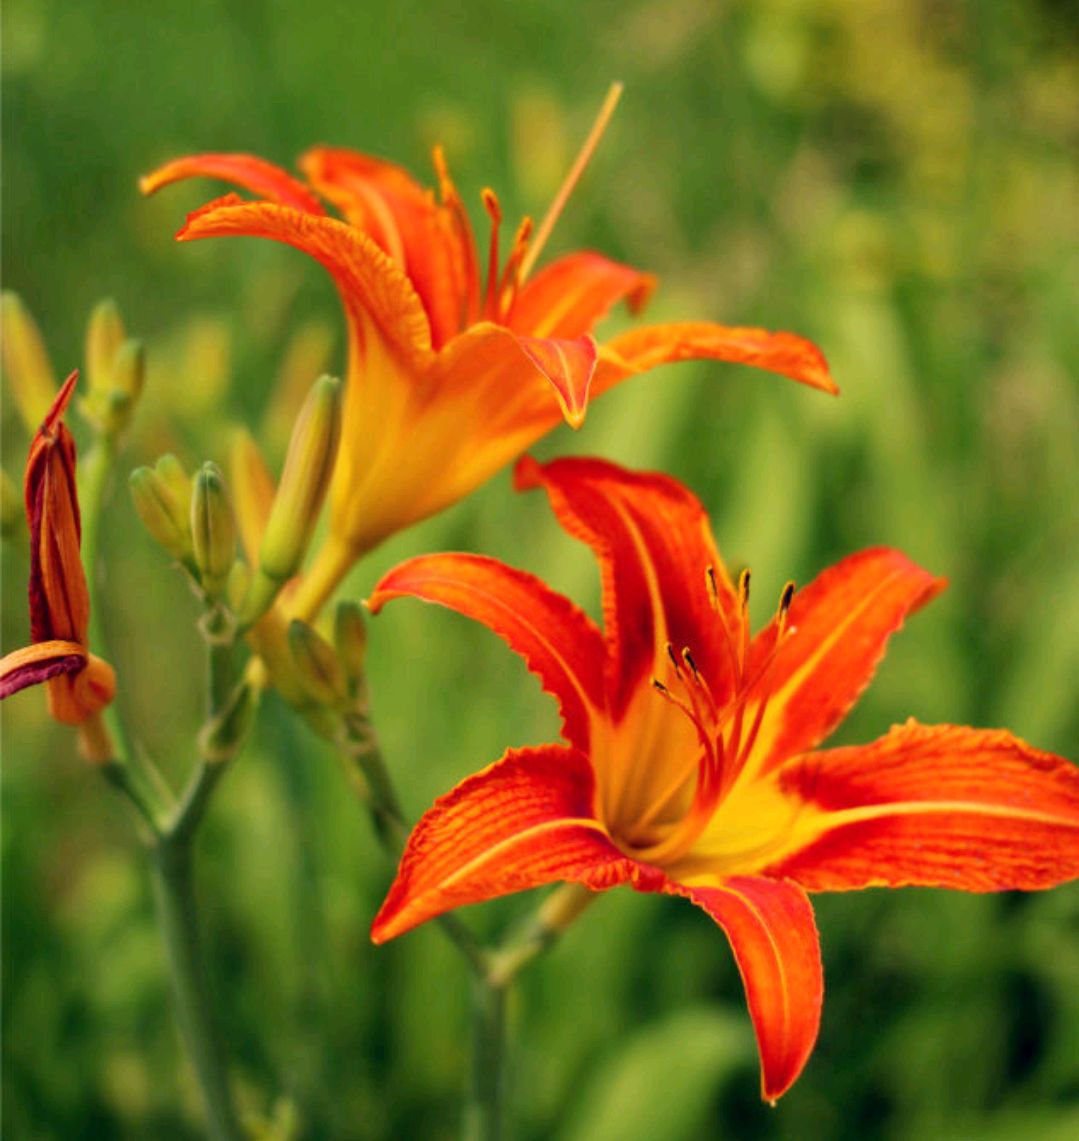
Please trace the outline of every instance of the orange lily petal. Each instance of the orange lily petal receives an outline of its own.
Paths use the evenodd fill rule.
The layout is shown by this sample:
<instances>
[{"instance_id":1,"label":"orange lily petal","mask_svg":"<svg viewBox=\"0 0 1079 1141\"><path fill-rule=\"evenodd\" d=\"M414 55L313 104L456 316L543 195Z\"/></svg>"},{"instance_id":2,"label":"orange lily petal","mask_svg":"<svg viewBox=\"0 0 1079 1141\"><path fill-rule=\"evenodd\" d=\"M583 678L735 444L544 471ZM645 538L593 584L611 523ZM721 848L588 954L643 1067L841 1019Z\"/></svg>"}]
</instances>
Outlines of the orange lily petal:
<instances>
[{"instance_id":1,"label":"orange lily petal","mask_svg":"<svg viewBox=\"0 0 1079 1141\"><path fill-rule=\"evenodd\" d=\"M80 724L110 704L115 696L116 679L114 671L108 663L93 654L88 654L83 668L76 672L53 677L47 683L46 688L50 715L54 720L68 724Z\"/></svg>"},{"instance_id":2,"label":"orange lily petal","mask_svg":"<svg viewBox=\"0 0 1079 1141\"><path fill-rule=\"evenodd\" d=\"M372 940L380 944L447 910L556 881L576 882L600 891L627 882L655 891L665 882L661 872L625 857L613 844L595 818L592 805L593 779L586 757L576 750L554 746L509 751L501 760L469 778L434 803L410 836L394 883L372 926Z\"/></svg>"},{"instance_id":3,"label":"orange lily petal","mask_svg":"<svg viewBox=\"0 0 1079 1141\"><path fill-rule=\"evenodd\" d=\"M143 195L151 195L167 185L193 177L205 177L223 180L250 191L280 205L289 206L311 214L322 215L326 212L317 198L300 182L276 165L254 156L230 153L207 153L180 158L168 163L140 179L139 186Z\"/></svg>"},{"instance_id":4,"label":"orange lily petal","mask_svg":"<svg viewBox=\"0 0 1079 1141\"><path fill-rule=\"evenodd\" d=\"M737 605L701 504L684 486L661 474L632 472L597 459L565 459L542 465L525 456L516 467L517 488L543 487L564 530L592 547L600 564L603 588L604 625L609 646L609 697L617 720L638 685L665 662L668 641L679 652L688 645L719 701L731 679L730 661L721 637L722 625L711 609L706 584L706 567L714 567L721 605L732 616Z\"/></svg>"},{"instance_id":5,"label":"orange lily petal","mask_svg":"<svg viewBox=\"0 0 1079 1141\"><path fill-rule=\"evenodd\" d=\"M1006 732L951 726L924 726L911 721L871 744L817 752L792 760L777 773L784 791L804 802L805 808L792 839L799 847L769 868L767 873L790 877L810 890L844 890L874 886L926 885L973 891L1047 888L1079 877L1079 768L1059 757L1035 749Z\"/></svg>"},{"instance_id":6,"label":"orange lily petal","mask_svg":"<svg viewBox=\"0 0 1079 1141\"><path fill-rule=\"evenodd\" d=\"M390 599L408 595L448 607L483 624L502 637L540 679L544 689L558 699L567 740L584 751L588 748L590 711L603 708L602 680L605 649L601 634L593 621L569 600L549 588L538 578L489 558L462 554L448 554L415 558L398 565L379 581L367 603L374 614Z\"/></svg>"},{"instance_id":7,"label":"orange lily petal","mask_svg":"<svg viewBox=\"0 0 1079 1141\"><path fill-rule=\"evenodd\" d=\"M618 336L606 344L593 387L593 395L597 396L630 375L648 370L662 364L695 359L711 359L745 364L776 373L832 394L839 393L821 350L810 341L794 334L755 328L730 327L706 322L683 322L643 327Z\"/></svg>"},{"instance_id":8,"label":"orange lily petal","mask_svg":"<svg viewBox=\"0 0 1079 1141\"><path fill-rule=\"evenodd\" d=\"M931 575L894 549L871 548L848 557L819 575L809 586L794 595L786 624L791 633L773 661L770 686L771 696L749 764L764 774L786 759L813 748L834 730L866 687L884 653L888 638L901 627L905 618L936 596L947 582ZM752 643L749 674L757 675L774 646L776 624L774 620Z\"/></svg>"},{"instance_id":9,"label":"orange lily petal","mask_svg":"<svg viewBox=\"0 0 1079 1141\"><path fill-rule=\"evenodd\" d=\"M586 415L590 386L597 360L597 350L595 342L589 334L572 340L549 338L517 337L518 344L526 357L550 383L554 390L565 420L574 428L580 427Z\"/></svg>"},{"instance_id":10,"label":"orange lily petal","mask_svg":"<svg viewBox=\"0 0 1079 1141\"><path fill-rule=\"evenodd\" d=\"M446 207L436 203L432 195L398 165L346 149L318 147L306 152L299 165L312 185L343 212L350 223L364 231L406 271L423 302L430 321L433 345L438 348L459 331L465 321L470 268L475 255L463 246L469 235L463 233Z\"/></svg>"},{"instance_id":11,"label":"orange lily petal","mask_svg":"<svg viewBox=\"0 0 1079 1141\"><path fill-rule=\"evenodd\" d=\"M631 313L637 314L647 302L656 285L656 277L589 251L581 251L561 257L540 270L520 290L509 316L510 328L519 333L539 337L576 338L592 331L595 325L621 300L625 300Z\"/></svg>"},{"instance_id":12,"label":"orange lily petal","mask_svg":"<svg viewBox=\"0 0 1079 1141\"><path fill-rule=\"evenodd\" d=\"M817 1039L823 996L823 976L818 935L811 903L801 887L788 881L739 876L706 886L686 886L671 882L665 891L687 897L708 913L728 936L744 984L762 1063L762 1096L773 1103L795 1082L805 1065Z\"/></svg>"},{"instance_id":13,"label":"orange lily petal","mask_svg":"<svg viewBox=\"0 0 1079 1141\"><path fill-rule=\"evenodd\" d=\"M249 203L229 195L191 214L176 238L182 241L221 236L252 236L272 239L295 247L315 258L328 270L337 284L354 336L361 336L363 310L369 312L393 347L415 365L423 365L431 355L430 329L425 311L408 277L370 238L341 221L312 215L291 207L262 202Z\"/></svg>"},{"instance_id":14,"label":"orange lily petal","mask_svg":"<svg viewBox=\"0 0 1079 1141\"><path fill-rule=\"evenodd\" d=\"M32 644L9 653L0 660L0 700L27 687L41 683L60 674L76 672L84 667L87 656L86 651L79 643L55 639Z\"/></svg>"}]
</instances>

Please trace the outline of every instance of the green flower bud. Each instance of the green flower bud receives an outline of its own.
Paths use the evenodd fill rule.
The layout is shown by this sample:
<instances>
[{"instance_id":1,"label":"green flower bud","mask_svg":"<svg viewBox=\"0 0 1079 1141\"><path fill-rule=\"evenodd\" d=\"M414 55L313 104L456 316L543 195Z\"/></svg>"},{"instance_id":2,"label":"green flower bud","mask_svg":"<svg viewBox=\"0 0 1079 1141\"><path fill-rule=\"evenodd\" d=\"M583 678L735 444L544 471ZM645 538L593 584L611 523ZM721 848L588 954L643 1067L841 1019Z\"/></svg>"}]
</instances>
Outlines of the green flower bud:
<instances>
[{"instance_id":1,"label":"green flower bud","mask_svg":"<svg viewBox=\"0 0 1079 1141\"><path fill-rule=\"evenodd\" d=\"M195 561L203 588L212 597L220 596L236 558L237 528L235 518L222 473L216 464L207 461L196 475L191 501L191 530Z\"/></svg>"},{"instance_id":2,"label":"green flower bud","mask_svg":"<svg viewBox=\"0 0 1079 1141\"><path fill-rule=\"evenodd\" d=\"M176 502L182 505L182 509L186 517L192 493L192 480L177 457L171 453L166 453L157 460L154 469L159 477L165 482Z\"/></svg>"},{"instance_id":3,"label":"green flower bud","mask_svg":"<svg viewBox=\"0 0 1079 1141\"><path fill-rule=\"evenodd\" d=\"M18 296L6 291L0 298L0 347L3 363L17 407L29 432L35 433L56 396L58 387L54 370L37 326Z\"/></svg>"},{"instance_id":4,"label":"green flower bud","mask_svg":"<svg viewBox=\"0 0 1079 1141\"><path fill-rule=\"evenodd\" d=\"M98 394L107 394L113 387L114 362L126 336L124 326L116 304L111 298L98 303L92 313L88 324L85 351L88 390L92 399Z\"/></svg>"},{"instance_id":5,"label":"green flower bud","mask_svg":"<svg viewBox=\"0 0 1079 1141\"><path fill-rule=\"evenodd\" d=\"M135 405L142 390L145 373L145 358L141 342L127 339L121 318L114 302L106 299L96 307L89 322L86 341L87 370L89 377L89 391L81 405L82 411L101 434L115 437L127 429Z\"/></svg>"},{"instance_id":6,"label":"green flower bud","mask_svg":"<svg viewBox=\"0 0 1079 1141\"><path fill-rule=\"evenodd\" d=\"M193 549L188 509L189 493L181 501L175 496L174 490L158 471L142 465L132 472L129 481L132 498L137 514L151 536L173 557L190 564L193 558Z\"/></svg>"},{"instance_id":7,"label":"green flower bud","mask_svg":"<svg viewBox=\"0 0 1079 1141\"><path fill-rule=\"evenodd\" d=\"M341 426L342 385L336 378L324 376L315 383L303 405L292 434L282 474L260 547L259 568L270 578L283 581L295 574L305 553L319 516L335 461Z\"/></svg>"},{"instance_id":8,"label":"green flower bud","mask_svg":"<svg viewBox=\"0 0 1079 1141\"><path fill-rule=\"evenodd\" d=\"M330 482L341 431L342 385L335 377L323 376L313 385L301 410L292 434L280 482L270 510L259 549L259 568L244 606L243 621L249 624L257 620L272 603L282 585L297 572L311 539Z\"/></svg>"},{"instance_id":9,"label":"green flower bud","mask_svg":"<svg viewBox=\"0 0 1079 1141\"><path fill-rule=\"evenodd\" d=\"M249 566L241 560L237 560L234 564L229 574L225 591L225 599L229 608L234 613L238 612L250 586L251 574Z\"/></svg>"},{"instance_id":10,"label":"green flower bud","mask_svg":"<svg viewBox=\"0 0 1079 1141\"><path fill-rule=\"evenodd\" d=\"M141 394L145 380L145 351L142 341L131 339L124 342L114 357L112 375L112 392L124 394L133 406Z\"/></svg>"},{"instance_id":11,"label":"green flower bud","mask_svg":"<svg viewBox=\"0 0 1079 1141\"><path fill-rule=\"evenodd\" d=\"M346 704L349 697L347 677L334 649L315 629L299 619L294 619L289 623L288 634L289 644L294 664L304 687L312 701L320 705L335 708Z\"/></svg>"}]
</instances>

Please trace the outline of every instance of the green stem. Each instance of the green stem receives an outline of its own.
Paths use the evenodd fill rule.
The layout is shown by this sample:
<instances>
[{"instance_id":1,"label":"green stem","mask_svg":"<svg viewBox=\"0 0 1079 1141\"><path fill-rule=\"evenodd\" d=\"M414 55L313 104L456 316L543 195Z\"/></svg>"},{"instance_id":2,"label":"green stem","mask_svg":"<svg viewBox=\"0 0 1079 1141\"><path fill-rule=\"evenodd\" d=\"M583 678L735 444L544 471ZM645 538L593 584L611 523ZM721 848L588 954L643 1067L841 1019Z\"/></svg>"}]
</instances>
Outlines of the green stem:
<instances>
[{"instance_id":1,"label":"green stem","mask_svg":"<svg viewBox=\"0 0 1079 1141\"><path fill-rule=\"evenodd\" d=\"M500 1141L503 1136L506 1036L506 987L492 984L489 979L480 978L475 981L473 993L473 1052L470 1097L466 1106L463 1133L464 1141Z\"/></svg>"},{"instance_id":2,"label":"green stem","mask_svg":"<svg viewBox=\"0 0 1079 1141\"><path fill-rule=\"evenodd\" d=\"M564 932L599 894L578 884L566 883L556 888L547 896L534 914L496 951L489 954L487 978L491 985L498 987L508 986L524 966L540 954L550 949Z\"/></svg>"},{"instance_id":3,"label":"green stem","mask_svg":"<svg viewBox=\"0 0 1079 1141\"><path fill-rule=\"evenodd\" d=\"M244 1136L237 1120L227 1079L223 1052L212 1013L213 1009L202 964L192 873L191 833L163 837L153 846L151 864L158 918L167 951L179 1024L202 1091L207 1115L208 1134L212 1141L242 1141Z\"/></svg>"},{"instance_id":4,"label":"green stem","mask_svg":"<svg viewBox=\"0 0 1079 1141\"><path fill-rule=\"evenodd\" d=\"M203 1094L210 1141L244 1141L229 1087L224 1055L203 965L192 871L194 843L214 789L243 738L246 722L237 719L234 739L213 738L214 755L201 757L177 806L157 768L144 756L139 762L123 720L112 705L107 711L95 739L104 756L114 755L102 765L105 777L127 795L152 835L149 852L157 916L166 949L181 1032ZM101 521L119 448L114 436L101 435L81 466L82 551L92 598L89 644L107 653L99 595ZM209 661L208 725L212 725L227 703L235 681L235 631L224 612L215 607L203 618ZM108 746L109 731L123 743L119 753Z\"/></svg>"},{"instance_id":5,"label":"green stem","mask_svg":"<svg viewBox=\"0 0 1079 1141\"><path fill-rule=\"evenodd\" d=\"M105 505L110 493L119 447L116 436L101 433L78 467L81 532L81 552L92 603L89 617L88 646L107 658L111 657L102 619L103 608L101 604L103 568L100 557L101 526ZM129 785L140 785L154 801L169 803L169 792L167 783L149 759L139 754L129 733L126 721L119 713L114 703L103 711L103 717L109 730L121 746L116 764L124 766L130 775L124 781L113 781L131 796ZM145 767L145 773L137 771L140 765Z\"/></svg>"},{"instance_id":6,"label":"green stem","mask_svg":"<svg viewBox=\"0 0 1079 1141\"><path fill-rule=\"evenodd\" d=\"M191 845L207 811L213 791L228 767L226 763L218 761L208 762L200 759L185 788L168 833L174 843L181 842Z\"/></svg>"},{"instance_id":7,"label":"green stem","mask_svg":"<svg viewBox=\"0 0 1079 1141\"><path fill-rule=\"evenodd\" d=\"M211 1141L240 1141L244 1136L237 1119L228 1082L226 1062L203 963L192 869L195 842L215 789L244 740L250 717L227 717L228 694L235 678L235 647L211 621L206 623L209 668L208 721L199 742L203 751L174 812L152 848L152 867L159 924L165 941L180 1028L202 1092Z\"/></svg>"},{"instance_id":8,"label":"green stem","mask_svg":"<svg viewBox=\"0 0 1079 1141\"><path fill-rule=\"evenodd\" d=\"M103 774L108 781L128 798L153 836L160 836L167 828L169 809L153 787L148 784L143 774L120 758L114 757L100 766Z\"/></svg>"}]
</instances>

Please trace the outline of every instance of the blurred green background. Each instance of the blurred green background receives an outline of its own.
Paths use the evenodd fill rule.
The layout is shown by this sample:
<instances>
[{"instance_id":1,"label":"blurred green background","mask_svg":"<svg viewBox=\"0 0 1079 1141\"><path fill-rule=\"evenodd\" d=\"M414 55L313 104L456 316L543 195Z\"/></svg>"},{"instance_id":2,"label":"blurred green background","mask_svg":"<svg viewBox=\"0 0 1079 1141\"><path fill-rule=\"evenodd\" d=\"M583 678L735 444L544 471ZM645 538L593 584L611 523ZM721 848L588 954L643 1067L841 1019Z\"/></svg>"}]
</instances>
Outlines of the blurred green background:
<instances>
[{"instance_id":1,"label":"blurred green background","mask_svg":"<svg viewBox=\"0 0 1079 1141\"><path fill-rule=\"evenodd\" d=\"M286 164L316 141L390 156L428 177L430 144L442 140L467 201L491 184L511 217L542 213L612 78L628 85L619 113L548 251L592 246L661 275L652 318L698 317L794 329L822 344L844 393L838 402L746 368L686 364L630 382L596 404L579 434L559 428L538 453L587 452L673 472L703 497L731 564L752 564L759 599L863 546L890 543L951 580L951 590L904 630L838 741L868 740L905 717L1008 726L1037 745L1075 757L1079 740L1079 324L1076 320L1079 105L1079 18L1070 0L674 0L433 4L376 2L7 0L3 8L3 273L42 323L58 371L77 365L90 306L110 294L149 348L151 375L125 467L174 449L189 463L224 458L229 423L250 423L279 464L297 389L325 365L342 369L343 325L329 281L308 258L264 242L172 244L183 214L218 191L201 183L140 200L136 176L175 154L214 149L250 151ZM697 910L672 901L611 892L524 979L512 1002L514 1130L523 1141L692 1141L715 1138L1027 1140L1079 1137L1079 890L1034 896L974 897L916 890L817 897L828 987L819 1045L800 1083L772 1110L759 1103L757 1062L738 978L724 939ZM197 865L217 993L246 1106L268 1115L277 1096L292 1100L305 1138L453 1138L468 1059L466 974L434 929L375 950L366 931L391 874L328 751L275 701L265 702L255 740L219 791ZM125 807L73 755L72 733L49 724L35 690L3 706L3 1135L23 1139L197 1138L198 1096L179 1048L144 867ZM370 672L377 726L410 814L510 745L553 739L553 704L495 637L448 613L401 601L372 623ZM144 746L178 781L190 760L202 693L195 601L139 528L121 485L106 523L107 599L123 708ZM453 547L488 552L539 573L594 609L598 590L591 557L559 532L539 496L515 497L504 472L470 500L388 543L352 575L349 592L362 597L385 567L412 553ZM3 550L5 649L26 641L26 552L16 541ZM518 897L467 914L480 931L494 932L532 905ZM19 477L27 438L5 414L4 468Z\"/></svg>"}]
</instances>

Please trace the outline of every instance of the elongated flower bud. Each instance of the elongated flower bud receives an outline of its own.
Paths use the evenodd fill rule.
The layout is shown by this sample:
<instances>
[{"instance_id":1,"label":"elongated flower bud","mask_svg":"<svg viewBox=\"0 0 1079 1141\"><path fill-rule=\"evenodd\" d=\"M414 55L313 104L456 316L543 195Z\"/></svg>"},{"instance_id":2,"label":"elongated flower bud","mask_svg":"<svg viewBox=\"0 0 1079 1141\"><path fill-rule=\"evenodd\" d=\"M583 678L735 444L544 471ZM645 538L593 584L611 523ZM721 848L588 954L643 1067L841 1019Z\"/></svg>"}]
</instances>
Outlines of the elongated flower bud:
<instances>
[{"instance_id":1,"label":"elongated flower bud","mask_svg":"<svg viewBox=\"0 0 1079 1141\"><path fill-rule=\"evenodd\" d=\"M122 344L112 359L107 380L105 386L91 391L82 404L82 411L101 434L115 437L125 431L129 425L138 398L142 391L145 374L145 355L142 343L136 340L128 340Z\"/></svg>"},{"instance_id":2,"label":"elongated flower bud","mask_svg":"<svg viewBox=\"0 0 1079 1141\"><path fill-rule=\"evenodd\" d=\"M192 492L192 481L179 459L173 453L166 453L157 460L154 470L165 483L169 489L174 500L181 505L182 511L189 524L188 510Z\"/></svg>"},{"instance_id":3,"label":"elongated flower bud","mask_svg":"<svg viewBox=\"0 0 1079 1141\"><path fill-rule=\"evenodd\" d=\"M171 556L188 564L194 559L189 510L190 497L189 482L184 475L183 499L177 493L178 489L157 470L142 466L131 472L130 488L135 509L148 532Z\"/></svg>"},{"instance_id":4,"label":"elongated flower bud","mask_svg":"<svg viewBox=\"0 0 1079 1141\"><path fill-rule=\"evenodd\" d=\"M89 394L92 399L98 394L106 395L113 386L114 362L126 338L123 322L115 302L110 298L97 303L91 315L87 330L85 353Z\"/></svg>"},{"instance_id":5,"label":"elongated flower bud","mask_svg":"<svg viewBox=\"0 0 1079 1141\"><path fill-rule=\"evenodd\" d=\"M235 559L237 531L235 518L222 473L215 463L206 462L196 475L191 502L191 530L195 561L203 588L211 596L218 596L224 588Z\"/></svg>"},{"instance_id":6,"label":"elongated flower bud","mask_svg":"<svg viewBox=\"0 0 1079 1141\"><path fill-rule=\"evenodd\" d=\"M260 548L260 569L271 578L284 581L296 572L310 541L326 492L336 456L341 426L342 385L336 378L324 376L315 383L302 408L291 438L280 482Z\"/></svg>"},{"instance_id":7,"label":"elongated flower bud","mask_svg":"<svg viewBox=\"0 0 1079 1141\"><path fill-rule=\"evenodd\" d=\"M243 620L252 623L266 610L281 587L299 568L317 522L333 469L341 431L342 385L336 378L324 376L315 383L307 397L292 434L281 478L264 531L259 551L259 569L244 609Z\"/></svg>"},{"instance_id":8,"label":"elongated flower bud","mask_svg":"<svg viewBox=\"0 0 1079 1141\"><path fill-rule=\"evenodd\" d=\"M257 563L259 548L276 492L274 480L262 456L259 446L246 428L240 427L234 431L229 448L229 483L232 491L243 550L247 558L253 565Z\"/></svg>"},{"instance_id":9,"label":"elongated flower bud","mask_svg":"<svg viewBox=\"0 0 1079 1141\"><path fill-rule=\"evenodd\" d=\"M112 373L112 391L127 397L132 406L141 394L145 380L145 350L142 342L135 339L129 339L122 344L114 357Z\"/></svg>"},{"instance_id":10,"label":"elongated flower bud","mask_svg":"<svg viewBox=\"0 0 1079 1141\"><path fill-rule=\"evenodd\" d=\"M0 345L3 363L17 407L29 431L35 432L51 406L58 389L55 373L36 324L19 297L12 292L5 292L0 299Z\"/></svg>"},{"instance_id":11,"label":"elongated flower bud","mask_svg":"<svg viewBox=\"0 0 1079 1141\"><path fill-rule=\"evenodd\" d=\"M347 702L349 695L345 672L333 647L312 627L297 618L289 623L288 638L294 664L304 687L313 702L328 707L338 707Z\"/></svg>"}]
</instances>

